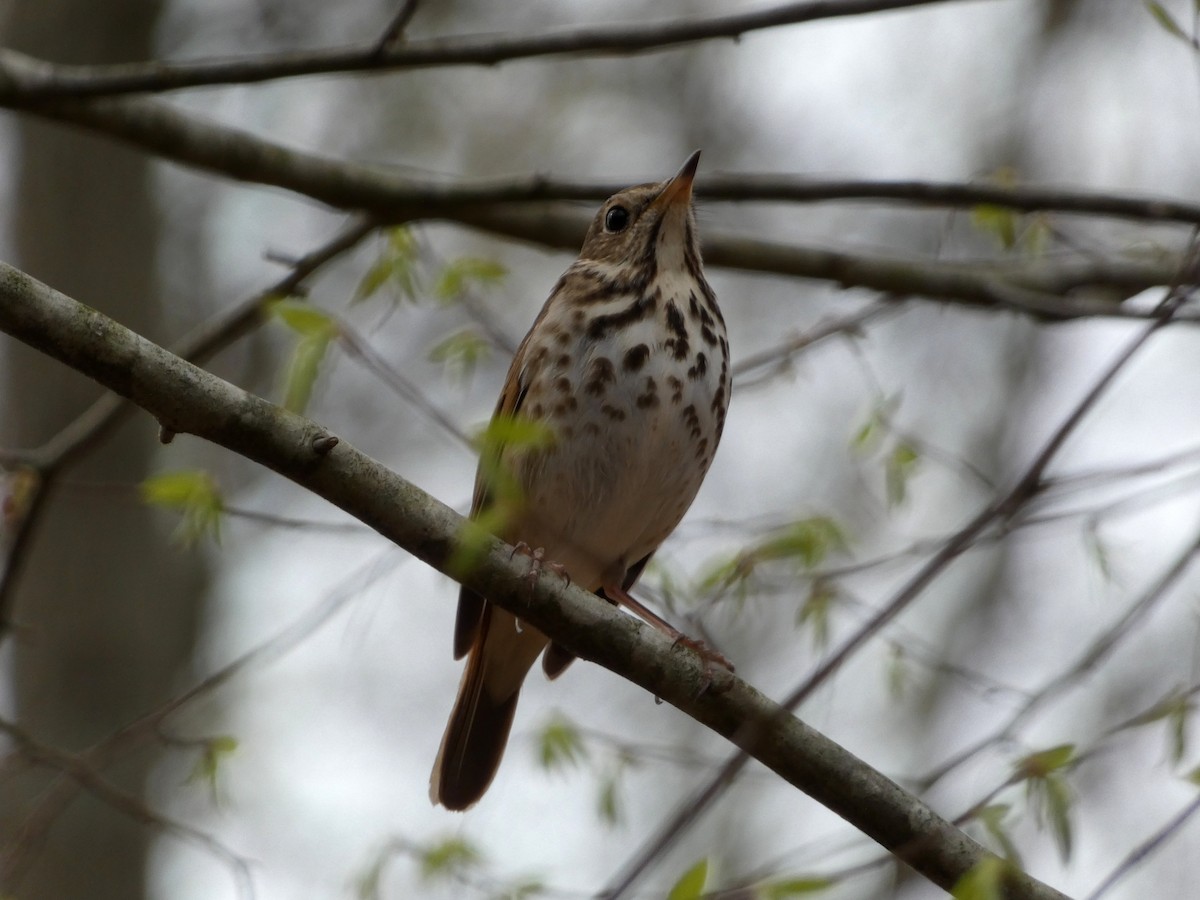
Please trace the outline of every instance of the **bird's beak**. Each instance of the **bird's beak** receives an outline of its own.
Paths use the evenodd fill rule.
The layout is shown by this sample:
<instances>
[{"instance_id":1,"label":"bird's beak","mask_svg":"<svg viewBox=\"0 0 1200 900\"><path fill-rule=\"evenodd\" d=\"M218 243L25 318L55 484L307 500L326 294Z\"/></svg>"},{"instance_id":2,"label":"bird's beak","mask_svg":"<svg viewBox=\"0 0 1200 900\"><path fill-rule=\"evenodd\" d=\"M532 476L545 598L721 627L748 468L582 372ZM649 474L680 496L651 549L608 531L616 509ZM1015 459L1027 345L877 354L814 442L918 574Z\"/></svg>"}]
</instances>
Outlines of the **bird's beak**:
<instances>
[{"instance_id":1,"label":"bird's beak","mask_svg":"<svg viewBox=\"0 0 1200 900\"><path fill-rule=\"evenodd\" d=\"M690 205L692 192L692 185L699 161L701 151L697 150L688 159L677 173L667 182L660 193L653 202L653 206L662 209L678 206L685 209Z\"/></svg>"}]
</instances>

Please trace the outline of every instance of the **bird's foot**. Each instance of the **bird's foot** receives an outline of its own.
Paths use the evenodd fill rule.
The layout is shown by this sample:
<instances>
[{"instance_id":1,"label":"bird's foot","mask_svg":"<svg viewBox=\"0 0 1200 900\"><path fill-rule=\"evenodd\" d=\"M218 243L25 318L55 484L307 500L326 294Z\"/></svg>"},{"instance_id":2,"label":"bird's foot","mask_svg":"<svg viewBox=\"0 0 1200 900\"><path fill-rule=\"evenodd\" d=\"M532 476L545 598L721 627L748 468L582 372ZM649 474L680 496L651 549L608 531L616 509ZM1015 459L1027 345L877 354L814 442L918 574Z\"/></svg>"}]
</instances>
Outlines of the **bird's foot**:
<instances>
[{"instance_id":1,"label":"bird's foot","mask_svg":"<svg viewBox=\"0 0 1200 900\"><path fill-rule=\"evenodd\" d=\"M703 665L703 675L699 688L696 693L697 698L702 697L712 688L715 672L715 667L720 667L731 673L735 671L734 666L725 656L710 647L702 640L679 633L674 640L674 645L681 645L690 649L700 657Z\"/></svg>"},{"instance_id":2,"label":"bird's foot","mask_svg":"<svg viewBox=\"0 0 1200 900\"><path fill-rule=\"evenodd\" d=\"M566 569L562 564L545 559L545 548L533 548L524 541L518 541L514 546L510 559L518 553L528 557L531 561L529 570L525 577L531 591L532 591L543 568L547 569L562 577L566 583L570 585L570 577Z\"/></svg>"}]
</instances>

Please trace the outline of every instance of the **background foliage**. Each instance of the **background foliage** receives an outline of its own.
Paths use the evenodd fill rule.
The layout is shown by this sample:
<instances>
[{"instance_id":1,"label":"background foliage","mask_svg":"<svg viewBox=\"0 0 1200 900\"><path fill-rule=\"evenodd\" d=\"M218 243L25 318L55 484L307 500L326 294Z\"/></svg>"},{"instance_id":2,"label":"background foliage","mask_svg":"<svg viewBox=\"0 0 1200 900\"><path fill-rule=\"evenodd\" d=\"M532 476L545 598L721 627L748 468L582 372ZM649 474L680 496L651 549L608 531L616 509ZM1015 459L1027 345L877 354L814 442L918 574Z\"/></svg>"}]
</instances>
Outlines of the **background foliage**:
<instances>
[{"instance_id":1,"label":"background foliage","mask_svg":"<svg viewBox=\"0 0 1200 900\"><path fill-rule=\"evenodd\" d=\"M1194 3L958 0L785 25L789 4L747 33L642 52L582 52L470 65L322 74L119 96L100 111L0 79L1 255L27 272L168 346L190 341L217 374L307 414L460 510L470 501L474 434L488 416L511 352L578 243L578 222L612 187L667 176L698 146L701 227L739 371L724 444L696 506L645 577L641 593L711 640L764 692L783 698L866 625L929 560L948 554L932 582L803 703L800 716L1071 896L1187 896L1194 884L1196 626L1200 381L1190 305L1102 383L1171 282L1194 237L1200 149ZM316 499L230 454L183 437L161 449L145 415L93 434L78 416L99 396L94 385L7 339L0 345L5 554L0 829L6 890L20 897L589 896L612 882L675 809L711 778L729 751L725 743L606 671L580 664L556 684L530 679L504 770L483 804L464 818L429 808L426 778L460 671L449 655L454 585ZM382 3L17 0L0 6L5 74L25 72L13 50L58 63L264 58L378 41L401 9ZM742 890L724 896L921 897L938 893L830 813L751 765L634 888L648 897ZM754 9L750 4L459 2L415 5L399 50L463 34L483 45L632 25L632 36ZM309 157L376 166L358 197L380 197L384 182L491 191L484 203L338 201L354 177L321 180ZM959 529L1034 471L1049 439L1067 436L1038 481L953 555ZM165 123L135 115L144 100L195 122L243 131L205 150L203 132L155 144ZM268 157L262 177L235 151L257 137L297 151ZM121 792L63 788L73 758ZM931 182L962 187L966 196L930 205ZM989 897L989 873L977 872L960 896ZM133 743L113 739L147 713L152 725ZM360 225L363 209L388 225Z\"/></svg>"}]
</instances>

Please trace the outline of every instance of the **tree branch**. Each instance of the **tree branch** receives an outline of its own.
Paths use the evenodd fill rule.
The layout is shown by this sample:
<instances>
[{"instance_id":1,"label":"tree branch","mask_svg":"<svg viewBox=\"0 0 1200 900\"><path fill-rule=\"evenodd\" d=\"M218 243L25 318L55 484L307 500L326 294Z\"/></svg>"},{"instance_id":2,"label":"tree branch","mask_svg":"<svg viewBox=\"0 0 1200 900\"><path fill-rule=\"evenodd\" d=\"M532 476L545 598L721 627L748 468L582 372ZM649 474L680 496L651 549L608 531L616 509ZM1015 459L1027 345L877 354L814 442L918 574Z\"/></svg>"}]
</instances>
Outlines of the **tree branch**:
<instances>
[{"instance_id":1,"label":"tree branch","mask_svg":"<svg viewBox=\"0 0 1200 900\"><path fill-rule=\"evenodd\" d=\"M104 98L84 101L58 101L29 108L34 114L111 136L174 162L244 181L284 188L340 209L363 210L387 221L445 220L477 228L505 237L535 242L545 246L577 250L590 217L547 206L548 193L534 180L523 197L507 188L417 182L390 169L349 163L288 147L186 114L160 101L144 98ZM703 244L708 264L748 271L817 279L904 296L916 296L989 308L1014 309L1052 320L1092 317L1144 317L1144 313L1123 311L1120 301L1147 288L1170 283L1180 259L1043 259L982 263L946 262L882 257L768 242L709 232ZM1161 199L1103 196L1098 198L1095 213L1131 215L1139 206L1151 219L1161 219L1168 211L1199 218L1200 210L1167 207ZM1071 212L1084 213L1084 195L1059 192L1059 199ZM1011 197L1014 208L1033 209L1035 199L1051 200L1048 193ZM945 199L967 200L971 185L942 186ZM1003 189L979 187L978 202L999 203ZM1195 320L1190 314L1182 314L1175 321Z\"/></svg>"},{"instance_id":2,"label":"tree branch","mask_svg":"<svg viewBox=\"0 0 1200 900\"><path fill-rule=\"evenodd\" d=\"M660 697L743 748L780 776L855 825L935 883L947 889L988 854L986 850L897 785L791 715L731 672L710 673L694 653L547 571L530 590L525 563L500 542L492 539L480 564L460 577L462 582L533 625L581 657L595 661ZM281 474L338 506L425 562L445 572L465 520L438 501L343 442L330 446L327 433L314 423L272 405L208 373L9 266L0 263L0 328L134 401L172 432L192 434L222 445ZM1011 898L1060 898L1064 896L1023 873L1013 871Z\"/></svg>"},{"instance_id":3,"label":"tree branch","mask_svg":"<svg viewBox=\"0 0 1200 900\"><path fill-rule=\"evenodd\" d=\"M206 85L247 84L308 75L370 71L389 72L422 68L471 65L493 66L506 61L552 56L625 56L719 38L736 39L750 32L832 18L853 16L963 0L806 0L763 9L682 22L675 20L599 28L573 29L521 37L471 36L410 41L392 49L381 48L378 39L357 47L293 52L255 58L235 58L173 63L159 61L99 66L40 65L36 70L0 73L0 102L65 96L76 97L139 92L159 92Z\"/></svg>"},{"instance_id":4,"label":"tree branch","mask_svg":"<svg viewBox=\"0 0 1200 900\"><path fill-rule=\"evenodd\" d=\"M13 625L11 618L15 588L54 481L115 429L131 407L123 398L115 394L104 394L41 447L21 452L4 447L4 457L0 462L32 473L32 481L19 518L15 522L15 536L7 552L8 564L0 574L0 639ZM265 303L270 297L295 293L312 274L360 242L378 226L372 220L353 223L325 244L293 262L288 273L268 288L221 312L183 338L175 348L176 353L192 362L203 362L261 323Z\"/></svg>"}]
</instances>

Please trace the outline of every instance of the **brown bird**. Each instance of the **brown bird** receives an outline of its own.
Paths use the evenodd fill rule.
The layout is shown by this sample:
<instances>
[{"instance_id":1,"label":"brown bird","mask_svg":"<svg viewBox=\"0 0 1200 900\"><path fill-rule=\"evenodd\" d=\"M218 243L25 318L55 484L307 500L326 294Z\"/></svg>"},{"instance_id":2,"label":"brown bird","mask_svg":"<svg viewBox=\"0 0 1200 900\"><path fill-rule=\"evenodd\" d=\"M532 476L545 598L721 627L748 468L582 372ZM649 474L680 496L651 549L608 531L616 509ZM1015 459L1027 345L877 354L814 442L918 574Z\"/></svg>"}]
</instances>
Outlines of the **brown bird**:
<instances>
[{"instance_id":1,"label":"brown bird","mask_svg":"<svg viewBox=\"0 0 1200 900\"><path fill-rule=\"evenodd\" d=\"M724 321L703 273L692 205L692 185L700 154L697 150L671 180L626 189L605 202L593 220L578 259L564 273L514 355L494 416L540 424L551 435L548 443L510 443L480 462L471 513L473 519L495 510L502 484L516 485L518 497L496 528L498 537L532 551L535 567L543 558L556 564L574 583L633 610L659 628L699 650L709 660L727 665L719 655L686 638L627 594L648 561L688 510L712 461L723 428L730 391L729 351ZM454 811L476 804L490 784L502 759L523 680L540 653L547 677L557 677L574 658L569 651L467 588L461 590L454 637L454 657L470 656L433 770L430 799Z\"/></svg>"}]
</instances>

